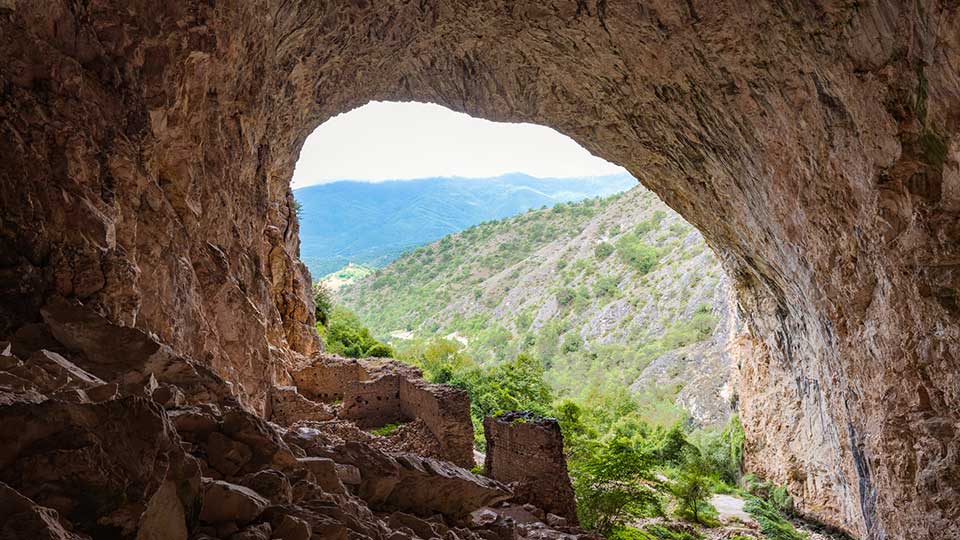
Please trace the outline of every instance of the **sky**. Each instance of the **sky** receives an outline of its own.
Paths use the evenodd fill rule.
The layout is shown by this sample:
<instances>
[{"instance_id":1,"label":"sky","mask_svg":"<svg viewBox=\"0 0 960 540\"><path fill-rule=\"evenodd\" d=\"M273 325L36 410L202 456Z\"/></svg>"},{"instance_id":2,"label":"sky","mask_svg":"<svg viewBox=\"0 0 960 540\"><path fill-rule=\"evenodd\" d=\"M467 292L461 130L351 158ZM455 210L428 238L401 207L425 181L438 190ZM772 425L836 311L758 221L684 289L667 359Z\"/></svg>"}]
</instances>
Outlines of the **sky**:
<instances>
[{"instance_id":1,"label":"sky","mask_svg":"<svg viewBox=\"0 0 960 540\"><path fill-rule=\"evenodd\" d=\"M593 155L570 138L548 127L532 124L498 123L471 117L434 104L410 102L371 102L366 105L332 118L320 126L306 139L293 176L294 188L346 179L372 181L440 176L491 177L512 172L521 172L534 176L547 177L595 176L625 172L622 168Z\"/></svg>"}]
</instances>

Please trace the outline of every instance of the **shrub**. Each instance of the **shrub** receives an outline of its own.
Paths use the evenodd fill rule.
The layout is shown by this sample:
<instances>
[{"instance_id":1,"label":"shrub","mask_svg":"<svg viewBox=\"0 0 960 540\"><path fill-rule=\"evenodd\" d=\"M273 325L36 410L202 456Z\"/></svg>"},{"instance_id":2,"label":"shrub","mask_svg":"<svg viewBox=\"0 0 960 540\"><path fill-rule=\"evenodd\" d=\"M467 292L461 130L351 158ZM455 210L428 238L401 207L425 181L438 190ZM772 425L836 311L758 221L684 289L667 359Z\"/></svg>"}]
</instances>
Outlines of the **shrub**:
<instances>
[{"instance_id":1,"label":"shrub","mask_svg":"<svg viewBox=\"0 0 960 540\"><path fill-rule=\"evenodd\" d=\"M368 330L353 313L341 307L335 307L330 314L325 338L325 342L328 352L354 358L361 358L373 356L386 357L393 357L393 352L391 348L373 338Z\"/></svg>"},{"instance_id":2,"label":"shrub","mask_svg":"<svg viewBox=\"0 0 960 540\"><path fill-rule=\"evenodd\" d=\"M601 260L605 259L613 253L615 249L613 245L607 242L601 242L595 246L594 253L597 259Z\"/></svg>"},{"instance_id":3,"label":"shrub","mask_svg":"<svg viewBox=\"0 0 960 540\"><path fill-rule=\"evenodd\" d=\"M644 527L644 531L648 534L651 539L656 540L698 540L704 537L695 531L682 529L674 525L666 524L649 524Z\"/></svg>"},{"instance_id":4,"label":"shrub","mask_svg":"<svg viewBox=\"0 0 960 540\"><path fill-rule=\"evenodd\" d=\"M384 437L389 435L401 427L402 424L398 423L390 423L380 427L370 430L370 433L380 436L384 436Z\"/></svg>"},{"instance_id":5,"label":"shrub","mask_svg":"<svg viewBox=\"0 0 960 540\"><path fill-rule=\"evenodd\" d=\"M563 288L558 291L556 296L558 303L562 306L567 306L574 300L575 296L575 291L571 289L567 288Z\"/></svg>"},{"instance_id":6,"label":"shrub","mask_svg":"<svg viewBox=\"0 0 960 540\"><path fill-rule=\"evenodd\" d=\"M640 238L633 234L628 234L621 237L617 242L617 254L623 262L638 271L642 275L647 273L655 266L659 259L659 254L657 250L643 242Z\"/></svg>"},{"instance_id":7,"label":"shrub","mask_svg":"<svg viewBox=\"0 0 960 540\"><path fill-rule=\"evenodd\" d=\"M747 499L745 510L755 518L759 524L762 532L768 540L806 540L808 535L796 530L792 524L784 518L778 510L771 503L752 496Z\"/></svg>"}]
</instances>

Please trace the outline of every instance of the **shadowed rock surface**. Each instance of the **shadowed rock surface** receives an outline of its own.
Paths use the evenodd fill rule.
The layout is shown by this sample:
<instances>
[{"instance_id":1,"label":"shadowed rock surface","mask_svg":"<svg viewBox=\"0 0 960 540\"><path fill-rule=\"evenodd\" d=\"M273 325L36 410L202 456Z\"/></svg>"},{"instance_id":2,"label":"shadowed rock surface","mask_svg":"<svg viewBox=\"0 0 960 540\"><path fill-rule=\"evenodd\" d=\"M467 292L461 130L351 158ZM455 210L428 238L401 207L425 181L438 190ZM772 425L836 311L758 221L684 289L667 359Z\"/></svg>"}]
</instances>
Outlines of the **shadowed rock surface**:
<instances>
[{"instance_id":1,"label":"shadowed rock surface","mask_svg":"<svg viewBox=\"0 0 960 540\"><path fill-rule=\"evenodd\" d=\"M213 370L254 411L265 413L269 388L290 383L287 367L318 349L304 268L297 260L297 224L288 182L302 140L320 121L372 99L427 100L490 119L539 122L570 135L595 154L623 165L702 231L731 277L754 340L743 342L740 394L749 469L790 486L802 511L870 539L960 537L960 300L960 7L955 1L784 2L693 1L609 2L605 0L370 2L161 2L142 0L84 3L7 0L0 4L0 120L0 339L28 341L52 295L80 300L112 323L151 334L172 355ZM371 517L360 510L353 521L328 516L288 514L333 536ZM108 405L73 404L99 412L129 405L153 419L156 406L125 398ZM139 490L126 504L105 503L104 511L126 511L151 493ZM38 388L29 388L2 403L43 401ZM124 531L134 518L113 513L102 516Z\"/></svg>"}]
</instances>

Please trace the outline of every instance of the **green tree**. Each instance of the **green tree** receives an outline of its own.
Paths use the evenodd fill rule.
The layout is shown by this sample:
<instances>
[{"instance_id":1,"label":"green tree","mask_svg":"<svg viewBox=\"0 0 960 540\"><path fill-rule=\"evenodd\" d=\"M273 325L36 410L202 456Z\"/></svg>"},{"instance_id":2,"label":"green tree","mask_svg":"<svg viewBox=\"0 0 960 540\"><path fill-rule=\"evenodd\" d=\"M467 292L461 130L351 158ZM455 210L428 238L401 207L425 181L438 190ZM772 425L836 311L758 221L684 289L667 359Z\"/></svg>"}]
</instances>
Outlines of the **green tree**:
<instances>
[{"instance_id":1,"label":"green tree","mask_svg":"<svg viewBox=\"0 0 960 540\"><path fill-rule=\"evenodd\" d=\"M577 497L578 515L582 525L603 535L607 535L635 518L663 514L658 490L660 483L653 469L655 462L652 454L641 441L617 438L604 444L598 443L588 457L573 464L574 489Z\"/></svg>"},{"instance_id":2,"label":"green tree","mask_svg":"<svg viewBox=\"0 0 960 540\"><path fill-rule=\"evenodd\" d=\"M328 287L324 282L320 281L313 284L313 296L315 307L315 318L317 323L327 327L329 314L333 307L332 294Z\"/></svg>"},{"instance_id":3,"label":"green tree","mask_svg":"<svg viewBox=\"0 0 960 540\"><path fill-rule=\"evenodd\" d=\"M373 338L368 330L352 312L341 307L337 306L330 312L325 338L326 347L328 352L354 358L360 358L376 356L381 357L393 357L393 352L391 348Z\"/></svg>"},{"instance_id":4,"label":"green tree","mask_svg":"<svg viewBox=\"0 0 960 540\"><path fill-rule=\"evenodd\" d=\"M670 487L671 492L677 501L677 513L680 517L699 523L713 525L716 514L716 510L709 504L709 499L712 494L710 486L709 467L696 447L690 446L685 453L685 459L677 477Z\"/></svg>"}]
</instances>

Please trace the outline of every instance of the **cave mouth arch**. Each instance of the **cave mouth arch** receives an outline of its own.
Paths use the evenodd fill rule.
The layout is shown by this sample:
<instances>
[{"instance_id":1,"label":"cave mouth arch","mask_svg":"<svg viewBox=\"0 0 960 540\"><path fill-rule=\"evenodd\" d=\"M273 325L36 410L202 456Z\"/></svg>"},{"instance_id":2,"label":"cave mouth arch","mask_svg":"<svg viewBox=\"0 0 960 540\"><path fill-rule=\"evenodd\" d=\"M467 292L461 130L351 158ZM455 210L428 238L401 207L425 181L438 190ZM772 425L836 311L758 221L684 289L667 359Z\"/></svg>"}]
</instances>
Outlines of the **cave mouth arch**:
<instances>
[{"instance_id":1,"label":"cave mouth arch","mask_svg":"<svg viewBox=\"0 0 960 540\"><path fill-rule=\"evenodd\" d=\"M4 41L2 161L4 270L1 327L6 334L40 318L40 309L52 293L79 299L118 323L149 330L178 352L202 359L260 404L269 382L282 377L283 365L316 350L288 183L303 139L323 120L371 100L427 101L491 120L531 122L551 126L606 160L621 164L702 232L732 277L756 340L741 365L741 407L748 438L748 467L790 487L801 510L869 539L960 536L960 499L957 484L960 396L960 314L956 311L960 165L959 5L928 0L913 4L755 2L748 11L737 1L640 3L554 0L545 3L433 1L324 3L277 0L263 5L162 2L88 6L18 2L0 9Z\"/></svg>"}]
</instances>

